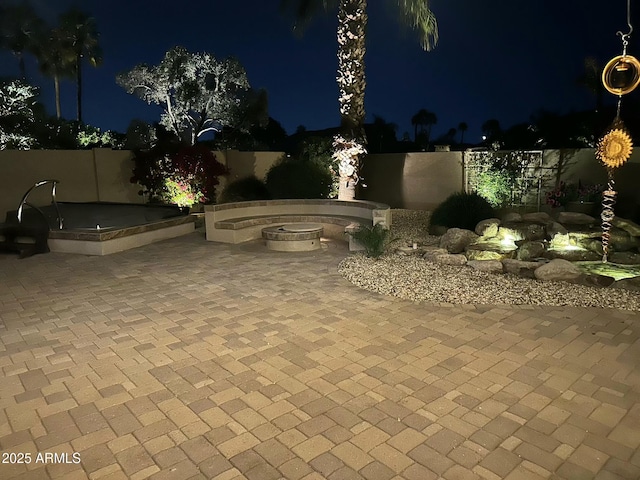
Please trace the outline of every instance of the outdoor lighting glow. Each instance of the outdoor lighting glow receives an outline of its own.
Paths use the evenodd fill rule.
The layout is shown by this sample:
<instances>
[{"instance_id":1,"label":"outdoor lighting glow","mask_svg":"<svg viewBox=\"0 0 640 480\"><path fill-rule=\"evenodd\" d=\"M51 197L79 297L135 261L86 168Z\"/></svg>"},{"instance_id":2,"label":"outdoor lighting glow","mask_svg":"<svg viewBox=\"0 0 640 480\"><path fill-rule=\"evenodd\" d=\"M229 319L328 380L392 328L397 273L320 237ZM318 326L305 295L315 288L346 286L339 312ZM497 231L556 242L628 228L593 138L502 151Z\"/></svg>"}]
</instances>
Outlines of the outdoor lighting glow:
<instances>
[{"instance_id":1,"label":"outdoor lighting glow","mask_svg":"<svg viewBox=\"0 0 640 480\"><path fill-rule=\"evenodd\" d=\"M582 270L588 273L594 273L611 277L617 281L622 279L640 277L640 265L627 265L612 263L603 263L599 261L597 262L576 262L576 265Z\"/></svg>"},{"instance_id":2,"label":"outdoor lighting glow","mask_svg":"<svg viewBox=\"0 0 640 480\"><path fill-rule=\"evenodd\" d=\"M549 250L562 251L585 251L586 249L576 244L575 239L571 239L568 234L561 234L557 233L551 240L549 246Z\"/></svg>"},{"instance_id":3,"label":"outdoor lighting glow","mask_svg":"<svg viewBox=\"0 0 640 480\"><path fill-rule=\"evenodd\" d=\"M97 231L98 230L100 230L100 226L98 223L96 226Z\"/></svg>"}]
</instances>

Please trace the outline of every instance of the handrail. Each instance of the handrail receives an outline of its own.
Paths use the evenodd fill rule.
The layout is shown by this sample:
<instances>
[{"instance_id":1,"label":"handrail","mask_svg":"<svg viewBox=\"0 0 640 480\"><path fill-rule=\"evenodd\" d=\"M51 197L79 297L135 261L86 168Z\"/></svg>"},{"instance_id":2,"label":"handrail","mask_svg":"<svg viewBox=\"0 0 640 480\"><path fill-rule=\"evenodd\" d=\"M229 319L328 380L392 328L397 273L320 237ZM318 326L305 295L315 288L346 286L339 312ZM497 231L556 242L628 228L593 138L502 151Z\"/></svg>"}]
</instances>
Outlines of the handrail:
<instances>
[{"instance_id":1,"label":"handrail","mask_svg":"<svg viewBox=\"0 0 640 480\"><path fill-rule=\"evenodd\" d=\"M57 213L58 227L60 230L63 229L63 221L58 205L56 201L56 186L59 181L57 180L50 179L37 182L24 194L20 203L17 211L17 215L18 223L22 223L22 215L25 204L34 208L44 215L41 210L26 201L31 192L40 186L48 184L52 184L52 192L51 194L53 203Z\"/></svg>"}]
</instances>

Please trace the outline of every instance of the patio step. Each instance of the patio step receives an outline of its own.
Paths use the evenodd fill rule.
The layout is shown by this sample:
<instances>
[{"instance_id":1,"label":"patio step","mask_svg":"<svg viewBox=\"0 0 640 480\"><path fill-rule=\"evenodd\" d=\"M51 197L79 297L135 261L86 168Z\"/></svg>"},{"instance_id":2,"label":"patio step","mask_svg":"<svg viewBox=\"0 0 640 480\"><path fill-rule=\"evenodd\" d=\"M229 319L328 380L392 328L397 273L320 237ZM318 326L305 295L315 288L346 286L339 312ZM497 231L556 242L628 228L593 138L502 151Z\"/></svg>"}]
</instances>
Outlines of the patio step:
<instances>
[{"instance_id":1,"label":"patio step","mask_svg":"<svg viewBox=\"0 0 640 480\"><path fill-rule=\"evenodd\" d=\"M20 258L25 258L40 253L49 253L48 241L49 231L48 228L29 226L18 224L0 224L0 251L18 253Z\"/></svg>"}]
</instances>

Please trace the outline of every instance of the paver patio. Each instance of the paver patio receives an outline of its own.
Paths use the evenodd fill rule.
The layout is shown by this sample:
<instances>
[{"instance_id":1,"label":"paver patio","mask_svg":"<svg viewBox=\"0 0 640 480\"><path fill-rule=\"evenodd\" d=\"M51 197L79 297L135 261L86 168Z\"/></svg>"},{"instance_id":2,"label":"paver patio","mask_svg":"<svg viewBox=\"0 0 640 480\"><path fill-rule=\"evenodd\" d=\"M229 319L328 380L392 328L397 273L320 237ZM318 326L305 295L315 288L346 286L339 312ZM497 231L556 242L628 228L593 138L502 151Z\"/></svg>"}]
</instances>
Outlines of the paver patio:
<instances>
[{"instance_id":1,"label":"paver patio","mask_svg":"<svg viewBox=\"0 0 640 480\"><path fill-rule=\"evenodd\" d=\"M336 265L348 252L334 243L322 252L298 254L268 252L260 243L232 246L206 242L200 232L107 257L46 254L22 260L10 255L0 256L0 392L1 479L242 479L458 479L639 479L640 471L640 313L586 308L421 305L357 289L337 274ZM67 463L36 462L38 453L68 453ZM31 454L31 464L16 464L9 452Z\"/></svg>"}]
</instances>

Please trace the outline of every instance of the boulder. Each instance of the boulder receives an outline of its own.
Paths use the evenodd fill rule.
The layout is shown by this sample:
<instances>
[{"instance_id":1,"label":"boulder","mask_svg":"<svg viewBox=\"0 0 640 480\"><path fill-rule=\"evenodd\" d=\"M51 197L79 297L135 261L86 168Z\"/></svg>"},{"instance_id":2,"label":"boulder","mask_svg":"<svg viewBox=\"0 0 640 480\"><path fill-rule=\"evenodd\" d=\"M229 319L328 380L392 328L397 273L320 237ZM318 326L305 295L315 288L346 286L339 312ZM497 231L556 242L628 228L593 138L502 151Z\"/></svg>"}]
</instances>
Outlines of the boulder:
<instances>
[{"instance_id":1,"label":"boulder","mask_svg":"<svg viewBox=\"0 0 640 480\"><path fill-rule=\"evenodd\" d=\"M544 243L540 241L526 241L518 247L516 258L523 261L529 261L533 259L543 257L545 252L546 248Z\"/></svg>"},{"instance_id":2,"label":"boulder","mask_svg":"<svg viewBox=\"0 0 640 480\"><path fill-rule=\"evenodd\" d=\"M588 286L605 287L609 287L615 282L615 278L609 276L592 273L590 274L586 274L581 277L576 282Z\"/></svg>"},{"instance_id":3,"label":"boulder","mask_svg":"<svg viewBox=\"0 0 640 480\"><path fill-rule=\"evenodd\" d=\"M503 222L518 222L522 221L522 216L518 213L514 212L510 212L505 214L502 219Z\"/></svg>"},{"instance_id":4,"label":"boulder","mask_svg":"<svg viewBox=\"0 0 640 480\"><path fill-rule=\"evenodd\" d=\"M450 254L458 254L464 252L466 247L471 243L475 241L480 237L470 230L455 228L451 228L441 237L439 246L446 249Z\"/></svg>"},{"instance_id":5,"label":"boulder","mask_svg":"<svg viewBox=\"0 0 640 480\"><path fill-rule=\"evenodd\" d=\"M424 259L430 261L434 261L434 258L439 255L448 254L448 252L446 249L435 247L426 247L423 256Z\"/></svg>"},{"instance_id":6,"label":"boulder","mask_svg":"<svg viewBox=\"0 0 640 480\"><path fill-rule=\"evenodd\" d=\"M498 236L501 236L509 234L515 237L516 240L543 240L546 236L545 226L537 223L523 222L503 222L503 224L499 227Z\"/></svg>"},{"instance_id":7,"label":"boulder","mask_svg":"<svg viewBox=\"0 0 640 480\"><path fill-rule=\"evenodd\" d=\"M475 228L475 232L477 235L489 237L495 237L498 232L498 227L500 224L500 220L496 218L491 218L489 219L483 220L478 223Z\"/></svg>"},{"instance_id":8,"label":"boulder","mask_svg":"<svg viewBox=\"0 0 640 480\"><path fill-rule=\"evenodd\" d=\"M587 250L597 253L599 256L603 256L603 249L601 240L593 239L585 239L578 242L578 245L582 247Z\"/></svg>"},{"instance_id":9,"label":"boulder","mask_svg":"<svg viewBox=\"0 0 640 480\"><path fill-rule=\"evenodd\" d=\"M558 258L538 267L534 272L535 278L542 281L577 281L582 275L582 271L570 261Z\"/></svg>"},{"instance_id":10,"label":"boulder","mask_svg":"<svg viewBox=\"0 0 640 480\"><path fill-rule=\"evenodd\" d=\"M623 230L624 230L634 237L640 237L640 226L632 221L622 218L616 216L612 221L612 225Z\"/></svg>"},{"instance_id":11,"label":"boulder","mask_svg":"<svg viewBox=\"0 0 640 480\"><path fill-rule=\"evenodd\" d=\"M640 238L635 237L631 235L625 230L613 227L610 232L610 240L609 242L613 249L617 251L628 251L632 250L637 247L640 243ZM601 237L601 231L599 236Z\"/></svg>"},{"instance_id":12,"label":"boulder","mask_svg":"<svg viewBox=\"0 0 640 480\"><path fill-rule=\"evenodd\" d=\"M614 283L610 288L621 288L636 291L640 291L640 277L635 277L633 278L628 278L619 280Z\"/></svg>"},{"instance_id":13,"label":"boulder","mask_svg":"<svg viewBox=\"0 0 640 480\"><path fill-rule=\"evenodd\" d=\"M578 225L593 225L599 222L593 217L584 213L572 212L560 212L557 217L557 221L563 225L567 224Z\"/></svg>"},{"instance_id":14,"label":"boulder","mask_svg":"<svg viewBox=\"0 0 640 480\"><path fill-rule=\"evenodd\" d=\"M504 259L502 261L503 269L506 273L510 273L516 275L527 278L535 278L534 271L546 262L541 262L525 261L513 259Z\"/></svg>"},{"instance_id":15,"label":"boulder","mask_svg":"<svg viewBox=\"0 0 640 480\"><path fill-rule=\"evenodd\" d=\"M450 254L449 253L445 254L435 255L432 260L434 263L446 265L462 266L467 263L467 258L462 254Z\"/></svg>"},{"instance_id":16,"label":"boulder","mask_svg":"<svg viewBox=\"0 0 640 480\"><path fill-rule=\"evenodd\" d=\"M468 260L466 265L480 271L491 273L503 273L503 266L501 261L495 260Z\"/></svg>"},{"instance_id":17,"label":"boulder","mask_svg":"<svg viewBox=\"0 0 640 480\"><path fill-rule=\"evenodd\" d=\"M546 238L549 239L553 238L557 234L567 235L568 231L563 225L557 222L553 221L546 225L545 229L546 233Z\"/></svg>"},{"instance_id":18,"label":"boulder","mask_svg":"<svg viewBox=\"0 0 640 480\"><path fill-rule=\"evenodd\" d=\"M640 264L640 254L631 252L615 252L607 256L609 262L616 263L626 265L636 265Z\"/></svg>"},{"instance_id":19,"label":"boulder","mask_svg":"<svg viewBox=\"0 0 640 480\"><path fill-rule=\"evenodd\" d=\"M501 260L505 258L513 258L515 255L516 249L503 249L498 245L479 242L468 246L465 251L465 254L468 260Z\"/></svg>"},{"instance_id":20,"label":"boulder","mask_svg":"<svg viewBox=\"0 0 640 480\"><path fill-rule=\"evenodd\" d=\"M594 261L601 260L602 255L592 251L584 249L559 250L553 249L555 250L546 250L544 257L550 259L562 259L570 262L583 261Z\"/></svg>"},{"instance_id":21,"label":"boulder","mask_svg":"<svg viewBox=\"0 0 640 480\"><path fill-rule=\"evenodd\" d=\"M522 214L522 221L534 223L538 223L544 225L554 221L548 213L544 212L534 212L532 213Z\"/></svg>"}]
</instances>

